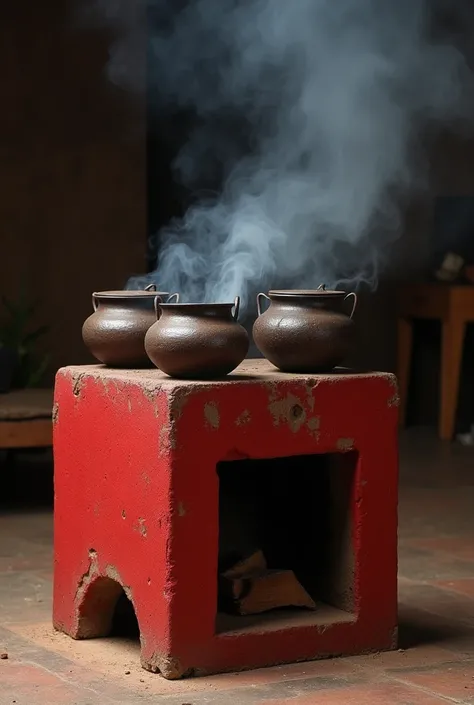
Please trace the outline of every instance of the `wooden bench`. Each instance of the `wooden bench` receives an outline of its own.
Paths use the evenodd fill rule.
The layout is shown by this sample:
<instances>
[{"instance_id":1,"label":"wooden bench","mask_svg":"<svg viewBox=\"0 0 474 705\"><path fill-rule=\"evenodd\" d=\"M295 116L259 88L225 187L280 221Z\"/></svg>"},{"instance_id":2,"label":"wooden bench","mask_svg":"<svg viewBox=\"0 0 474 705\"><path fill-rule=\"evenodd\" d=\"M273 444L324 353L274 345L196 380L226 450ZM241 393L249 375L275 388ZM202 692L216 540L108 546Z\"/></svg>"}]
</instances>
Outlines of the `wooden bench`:
<instances>
[{"instance_id":1,"label":"wooden bench","mask_svg":"<svg viewBox=\"0 0 474 705\"><path fill-rule=\"evenodd\" d=\"M24 390L17 390L4 394L0 394L0 449L52 447L52 425L53 391L49 389L26 389Z\"/></svg>"}]
</instances>

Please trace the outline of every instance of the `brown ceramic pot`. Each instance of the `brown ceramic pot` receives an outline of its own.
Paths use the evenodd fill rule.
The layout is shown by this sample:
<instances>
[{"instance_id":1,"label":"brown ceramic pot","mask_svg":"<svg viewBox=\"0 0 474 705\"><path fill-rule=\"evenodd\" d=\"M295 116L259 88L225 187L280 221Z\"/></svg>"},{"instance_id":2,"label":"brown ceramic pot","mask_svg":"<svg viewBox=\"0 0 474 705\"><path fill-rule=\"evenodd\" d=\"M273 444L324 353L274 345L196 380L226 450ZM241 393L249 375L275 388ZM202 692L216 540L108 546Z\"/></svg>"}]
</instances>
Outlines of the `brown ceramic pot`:
<instances>
[{"instance_id":1,"label":"brown ceramic pot","mask_svg":"<svg viewBox=\"0 0 474 705\"><path fill-rule=\"evenodd\" d=\"M156 302L158 320L147 332L145 340L145 348L149 357L158 368L170 376L185 379L205 379L222 377L228 374L240 364L248 352L249 342L247 332L237 321L240 299L237 297L234 303L193 304L165 303Z\"/></svg>"},{"instance_id":2,"label":"brown ceramic pot","mask_svg":"<svg viewBox=\"0 0 474 705\"><path fill-rule=\"evenodd\" d=\"M82 334L84 343L98 361L112 367L133 368L151 367L151 363L145 351L144 344L146 331L156 322L155 299L170 300L170 295L166 292L156 292L156 286L152 285L144 290L103 291L92 294L93 314L83 323ZM172 294L176 299L180 299L178 294Z\"/></svg>"},{"instance_id":3,"label":"brown ceramic pot","mask_svg":"<svg viewBox=\"0 0 474 705\"><path fill-rule=\"evenodd\" d=\"M354 341L355 326L352 318L357 302L356 294L326 290L322 286L316 290L304 290L271 291L267 295L259 294L257 298L258 317L253 326L253 337L258 348L269 361L282 371L289 372L314 373L328 371L343 362L350 352ZM262 313L260 301L264 298L268 299L270 304L266 311ZM352 311L347 312L345 303L350 296L353 300Z\"/></svg>"}]
</instances>

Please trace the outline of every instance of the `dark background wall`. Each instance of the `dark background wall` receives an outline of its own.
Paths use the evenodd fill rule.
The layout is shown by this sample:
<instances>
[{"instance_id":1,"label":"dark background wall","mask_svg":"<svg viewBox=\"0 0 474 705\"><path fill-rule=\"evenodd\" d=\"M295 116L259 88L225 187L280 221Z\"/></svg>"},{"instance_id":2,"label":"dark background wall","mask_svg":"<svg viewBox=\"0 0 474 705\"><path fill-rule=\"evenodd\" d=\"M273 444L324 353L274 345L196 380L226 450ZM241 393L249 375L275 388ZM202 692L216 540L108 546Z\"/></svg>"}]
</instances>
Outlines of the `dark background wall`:
<instances>
[{"instance_id":1,"label":"dark background wall","mask_svg":"<svg viewBox=\"0 0 474 705\"><path fill-rule=\"evenodd\" d=\"M37 319L51 328L42 344L51 354L51 373L60 365L89 361L81 339L81 323L91 311L91 291L99 289L120 288L131 272L142 272L145 266L146 210L146 155L144 102L135 101L107 84L104 74L110 38L105 32L78 28L68 0L50 0L46 3L29 2L3 3L0 12L0 64L2 68L0 87L0 293L16 298L21 287L27 285L32 296L38 302Z\"/></svg>"}]
</instances>

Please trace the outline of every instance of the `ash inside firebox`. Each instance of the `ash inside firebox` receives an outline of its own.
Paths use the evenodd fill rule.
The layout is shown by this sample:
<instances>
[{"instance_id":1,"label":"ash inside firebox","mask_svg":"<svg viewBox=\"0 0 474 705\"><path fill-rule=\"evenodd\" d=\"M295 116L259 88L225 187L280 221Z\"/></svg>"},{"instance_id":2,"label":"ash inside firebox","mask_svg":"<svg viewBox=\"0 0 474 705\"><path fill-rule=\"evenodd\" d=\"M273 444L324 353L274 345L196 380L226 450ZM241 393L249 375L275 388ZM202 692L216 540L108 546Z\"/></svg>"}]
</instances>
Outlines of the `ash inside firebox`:
<instances>
[{"instance_id":1,"label":"ash inside firebox","mask_svg":"<svg viewBox=\"0 0 474 705\"><path fill-rule=\"evenodd\" d=\"M357 452L342 454L313 455L263 460L239 460L219 463L217 469L219 480L219 542L218 581L219 594L216 630L220 632L239 627L239 623L249 623L249 614L261 620L270 613L288 612L290 608L309 609L317 615L329 606L347 614L353 611L354 566L352 548L352 524L350 498L357 458Z\"/></svg>"}]
</instances>

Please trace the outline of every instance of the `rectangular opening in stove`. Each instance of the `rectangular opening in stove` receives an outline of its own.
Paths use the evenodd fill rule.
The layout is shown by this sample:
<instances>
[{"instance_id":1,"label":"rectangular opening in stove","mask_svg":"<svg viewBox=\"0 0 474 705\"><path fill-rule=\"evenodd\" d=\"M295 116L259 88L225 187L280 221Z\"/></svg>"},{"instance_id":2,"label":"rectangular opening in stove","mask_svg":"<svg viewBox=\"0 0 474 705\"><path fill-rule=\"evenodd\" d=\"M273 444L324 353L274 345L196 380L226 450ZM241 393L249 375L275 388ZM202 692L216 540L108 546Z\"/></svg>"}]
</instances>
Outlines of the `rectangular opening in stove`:
<instances>
[{"instance_id":1,"label":"rectangular opening in stove","mask_svg":"<svg viewBox=\"0 0 474 705\"><path fill-rule=\"evenodd\" d=\"M284 628L298 625L327 624L354 620L354 580L353 525L351 501L358 458L356 450L347 453L325 454L258 460L232 460L218 463L219 491L219 530L218 597L216 633Z\"/></svg>"}]
</instances>

